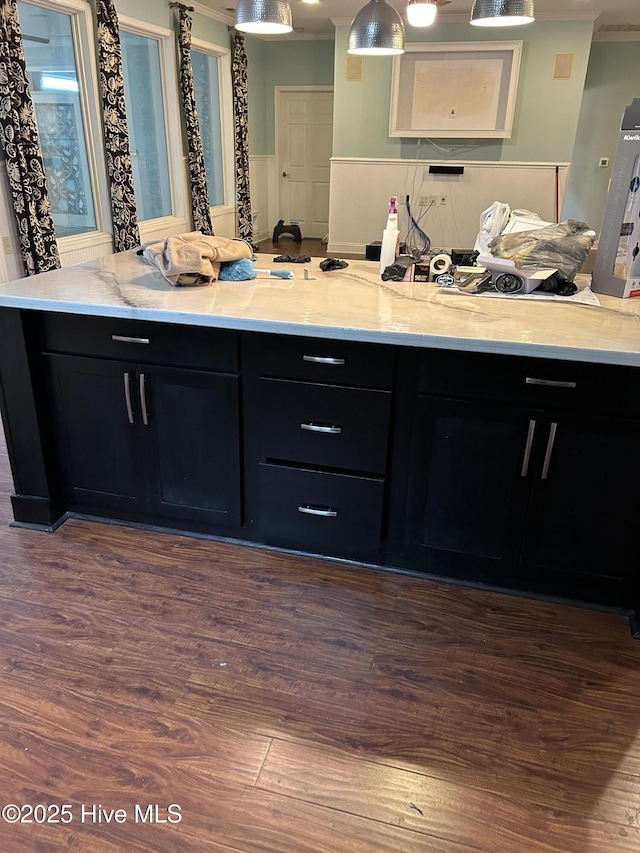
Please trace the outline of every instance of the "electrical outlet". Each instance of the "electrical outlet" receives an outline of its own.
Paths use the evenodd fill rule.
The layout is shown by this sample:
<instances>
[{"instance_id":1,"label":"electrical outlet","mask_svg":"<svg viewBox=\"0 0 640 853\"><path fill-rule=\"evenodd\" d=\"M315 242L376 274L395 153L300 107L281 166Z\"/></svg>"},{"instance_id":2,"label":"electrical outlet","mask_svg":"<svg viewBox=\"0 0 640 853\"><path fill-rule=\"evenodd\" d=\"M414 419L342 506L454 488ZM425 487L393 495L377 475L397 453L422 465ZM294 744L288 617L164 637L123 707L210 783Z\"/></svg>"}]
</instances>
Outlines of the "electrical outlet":
<instances>
[{"instance_id":1,"label":"electrical outlet","mask_svg":"<svg viewBox=\"0 0 640 853\"><path fill-rule=\"evenodd\" d=\"M7 235L2 236L2 244L3 250L5 255L9 255L14 253L13 242L11 236Z\"/></svg>"},{"instance_id":2,"label":"electrical outlet","mask_svg":"<svg viewBox=\"0 0 640 853\"><path fill-rule=\"evenodd\" d=\"M437 195L426 195L424 196L420 196L419 203L421 207L429 207L433 206L437 204Z\"/></svg>"},{"instance_id":3,"label":"electrical outlet","mask_svg":"<svg viewBox=\"0 0 640 853\"><path fill-rule=\"evenodd\" d=\"M445 196L439 196L439 203L441 206L447 204L447 197Z\"/></svg>"}]
</instances>

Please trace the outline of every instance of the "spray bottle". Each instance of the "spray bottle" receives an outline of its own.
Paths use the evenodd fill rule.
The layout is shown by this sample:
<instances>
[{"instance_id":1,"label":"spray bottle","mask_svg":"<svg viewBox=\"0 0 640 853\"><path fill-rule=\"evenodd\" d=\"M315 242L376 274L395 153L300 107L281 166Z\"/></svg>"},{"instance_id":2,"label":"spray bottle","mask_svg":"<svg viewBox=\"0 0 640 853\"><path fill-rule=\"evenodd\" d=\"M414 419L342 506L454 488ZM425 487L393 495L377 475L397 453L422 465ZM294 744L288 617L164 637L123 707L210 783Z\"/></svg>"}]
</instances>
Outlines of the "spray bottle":
<instances>
[{"instance_id":1,"label":"spray bottle","mask_svg":"<svg viewBox=\"0 0 640 853\"><path fill-rule=\"evenodd\" d=\"M382 274L386 267L392 265L395 261L399 253L400 243L400 235L398 227L397 197L391 196L389 204L389 213L386 227L383 232L380 259L380 273Z\"/></svg>"}]
</instances>

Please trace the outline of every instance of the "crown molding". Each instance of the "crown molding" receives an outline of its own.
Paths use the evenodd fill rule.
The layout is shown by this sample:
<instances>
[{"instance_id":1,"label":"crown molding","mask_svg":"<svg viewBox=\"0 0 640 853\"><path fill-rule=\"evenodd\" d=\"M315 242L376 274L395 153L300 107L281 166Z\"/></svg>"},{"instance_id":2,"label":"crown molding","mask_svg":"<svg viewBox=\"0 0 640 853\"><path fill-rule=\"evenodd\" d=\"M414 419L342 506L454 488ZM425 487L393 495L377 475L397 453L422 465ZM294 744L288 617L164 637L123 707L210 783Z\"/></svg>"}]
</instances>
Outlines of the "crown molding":
<instances>
[{"instance_id":1,"label":"crown molding","mask_svg":"<svg viewBox=\"0 0 640 853\"><path fill-rule=\"evenodd\" d=\"M593 42L629 42L640 41L640 32L599 32L596 30L593 37Z\"/></svg>"},{"instance_id":2,"label":"crown molding","mask_svg":"<svg viewBox=\"0 0 640 853\"><path fill-rule=\"evenodd\" d=\"M191 2L190 4L197 13L225 24L232 26L235 24L235 15L225 11L212 9L199 2Z\"/></svg>"}]
</instances>

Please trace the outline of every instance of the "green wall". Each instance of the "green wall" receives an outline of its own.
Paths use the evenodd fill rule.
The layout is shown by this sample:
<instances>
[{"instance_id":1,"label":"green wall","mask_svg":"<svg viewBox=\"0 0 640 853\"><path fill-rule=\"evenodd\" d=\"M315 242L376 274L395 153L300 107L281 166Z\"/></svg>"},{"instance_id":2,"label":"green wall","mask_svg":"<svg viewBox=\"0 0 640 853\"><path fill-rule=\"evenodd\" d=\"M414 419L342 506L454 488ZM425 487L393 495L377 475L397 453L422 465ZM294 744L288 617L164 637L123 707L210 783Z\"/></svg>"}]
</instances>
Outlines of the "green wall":
<instances>
[{"instance_id":1,"label":"green wall","mask_svg":"<svg viewBox=\"0 0 640 853\"><path fill-rule=\"evenodd\" d=\"M127 16L151 23L170 29L174 29L177 11L170 8L169 2L159 2L159 0L115 0L116 10L119 15ZM227 48L231 45L227 25L197 12L192 12L192 37Z\"/></svg>"},{"instance_id":2,"label":"green wall","mask_svg":"<svg viewBox=\"0 0 640 853\"><path fill-rule=\"evenodd\" d=\"M452 42L523 40L523 48L513 136L506 140L437 140L446 151L439 151L425 140L388 138L392 60L383 57L363 59L363 81L347 82L345 72L348 26L338 26L334 40L311 40L261 39L247 35L245 41L249 67L249 141L251 155L275 154L274 89L278 85L334 85L334 155L345 157L420 159L463 159L559 162L572 162L563 216L582 219L599 231L612 167L598 168L599 157L614 159L621 114L633 97L640 97L640 80L637 75L640 59L640 41L591 43L593 24L589 21L559 22L542 21L520 29L486 34L464 23L440 24L429 32L429 41ZM167 2L155 0L115 0L118 13L173 30L175 14ZM230 48L228 25L193 12L192 37ZM556 51L575 51L574 73L570 81L552 81L552 65ZM426 38L407 27L407 41L423 42Z\"/></svg>"},{"instance_id":3,"label":"green wall","mask_svg":"<svg viewBox=\"0 0 640 853\"><path fill-rule=\"evenodd\" d=\"M245 42L248 65L249 91L249 146L251 155L274 155L275 148L274 90L277 85L334 85L334 41L325 39L289 41L283 40L273 41L247 36Z\"/></svg>"},{"instance_id":4,"label":"green wall","mask_svg":"<svg viewBox=\"0 0 640 853\"><path fill-rule=\"evenodd\" d=\"M334 155L352 157L415 158L417 151L423 159L464 159L553 162L569 160L571 156L589 55L593 26L591 21L573 22L540 22L496 35L495 31L488 37L466 23L439 24L430 34L430 42L523 41L523 47L513 134L510 139L485 141L450 140L440 143L452 153L443 153L423 140L389 138L388 133L392 60L384 57L366 58L363 65L363 81L346 82L344 71L348 33L348 26L338 28L336 36ZM556 51L575 51L573 77L568 81L554 81L551 74ZM414 37L407 27L407 41L426 42L424 37Z\"/></svg>"},{"instance_id":5,"label":"green wall","mask_svg":"<svg viewBox=\"0 0 640 853\"><path fill-rule=\"evenodd\" d=\"M576 140L563 215L584 220L596 230L600 230L612 167L617 145L619 129L624 108L636 97L640 97L640 41L627 42L602 42L593 44L576 136ZM607 157L611 160L608 168L598 167L600 157Z\"/></svg>"}]
</instances>

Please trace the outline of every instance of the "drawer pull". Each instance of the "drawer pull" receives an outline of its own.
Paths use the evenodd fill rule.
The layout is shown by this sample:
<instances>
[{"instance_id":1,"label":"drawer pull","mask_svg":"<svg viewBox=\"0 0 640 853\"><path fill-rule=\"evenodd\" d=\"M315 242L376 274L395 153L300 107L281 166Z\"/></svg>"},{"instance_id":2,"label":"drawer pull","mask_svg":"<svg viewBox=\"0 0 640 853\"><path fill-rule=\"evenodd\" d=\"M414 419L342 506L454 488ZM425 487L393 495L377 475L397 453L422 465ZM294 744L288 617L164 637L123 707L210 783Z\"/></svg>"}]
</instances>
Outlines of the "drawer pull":
<instances>
[{"instance_id":1,"label":"drawer pull","mask_svg":"<svg viewBox=\"0 0 640 853\"><path fill-rule=\"evenodd\" d=\"M300 424L300 429L308 431L329 434L339 434L343 431L341 426L320 424L309 422L304 422Z\"/></svg>"},{"instance_id":2,"label":"drawer pull","mask_svg":"<svg viewBox=\"0 0 640 853\"><path fill-rule=\"evenodd\" d=\"M524 479L527 476L530 459L536 424L536 420L530 420L524 454L523 462L521 471L521 475Z\"/></svg>"},{"instance_id":3,"label":"drawer pull","mask_svg":"<svg viewBox=\"0 0 640 853\"><path fill-rule=\"evenodd\" d=\"M530 385L545 386L552 387L573 389L577 387L577 383L574 381L569 381L549 380L527 377L526 380L526 384Z\"/></svg>"},{"instance_id":4,"label":"drawer pull","mask_svg":"<svg viewBox=\"0 0 640 853\"><path fill-rule=\"evenodd\" d=\"M298 507L299 512L316 516L329 517L337 517L338 511L331 508L314 507L309 505L303 505Z\"/></svg>"},{"instance_id":5,"label":"drawer pull","mask_svg":"<svg viewBox=\"0 0 640 853\"><path fill-rule=\"evenodd\" d=\"M307 355L303 355L303 361L335 366L340 366L345 364L345 358L340 358L319 356Z\"/></svg>"},{"instance_id":6,"label":"drawer pull","mask_svg":"<svg viewBox=\"0 0 640 853\"><path fill-rule=\"evenodd\" d=\"M127 371L123 373L124 385L124 390L128 421L132 425L134 422L133 412L132 408L130 389L130 375Z\"/></svg>"},{"instance_id":7,"label":"drawer pull","mask_svg":"<svg viewBox=\"0 0 640 853\"><path fill-rule=\"evenodd\" d=\"M150 339L148 338L133 337L113 334L111 337L113 341L140 344L150 344Z\"/></svg>"},{"instance_id":8,"label":"drawer pull","mask_svg":"<svg viewBox=\"0 0 640 853\"><path fill-rule=\"evenodd\" d=\"M139 379L139 387L141 407L143 423L147 427L149 424L146 396L145 374L141 372Z\"/></svg>"},{"instance_id":9,"label":"drawer pull","mask_svg":"<svg viewBox=\"0 0 640 853\"><path fill-rule=\"evenodd\" d=\"M542 480L546 480L548 475L557 429L557 423L551 422L547 445L543 466L541 477Z\"/></svg>"}]
</instances>

